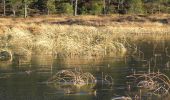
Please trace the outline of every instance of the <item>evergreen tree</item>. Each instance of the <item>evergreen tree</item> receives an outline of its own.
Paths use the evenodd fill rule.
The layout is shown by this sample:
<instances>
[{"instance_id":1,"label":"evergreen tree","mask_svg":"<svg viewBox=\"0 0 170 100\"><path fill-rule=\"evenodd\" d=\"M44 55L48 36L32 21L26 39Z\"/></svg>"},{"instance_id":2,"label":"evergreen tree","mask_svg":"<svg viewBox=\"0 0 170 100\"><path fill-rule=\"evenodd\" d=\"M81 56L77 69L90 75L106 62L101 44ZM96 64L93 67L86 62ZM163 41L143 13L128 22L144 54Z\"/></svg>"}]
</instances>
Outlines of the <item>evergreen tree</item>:
<instances>
[{"instance_id":1,"label":"evergreen tree","mask_svg":"<svg viewBox=\"0 0 170 100\"><path fill-rule=\"evenodd\" d=\"M38 13L40 13L46 14L48 12L47 5L47 1L49 0L36 0L38 1L34 2L33 6L35 6L33 8L41 12Z\"/></svg>"},{"instance_id":2,"label":"evergreen tree","mask_svg":"<svg viewBox=\"0 0 170 100\"><path fill-rule=\"evenodd\" d=\"M36 10L36 15L37 13L42 14L46 14L48 11L48 14L56 12L56 13L65 14L75 14L73 15L82 14L92 14L96 15L101 14L114 14L112 13L124 14L128 13L133 14L144 14L146 11L148 14L161 13L170 13L170 0L0 0L0 12L4 14L2 15L9 15L13 13L14 17L16 14L20 15L24 14L24 18L28 16L28 10L30 14L33 14Z\"/></svg>"}]
</instances>

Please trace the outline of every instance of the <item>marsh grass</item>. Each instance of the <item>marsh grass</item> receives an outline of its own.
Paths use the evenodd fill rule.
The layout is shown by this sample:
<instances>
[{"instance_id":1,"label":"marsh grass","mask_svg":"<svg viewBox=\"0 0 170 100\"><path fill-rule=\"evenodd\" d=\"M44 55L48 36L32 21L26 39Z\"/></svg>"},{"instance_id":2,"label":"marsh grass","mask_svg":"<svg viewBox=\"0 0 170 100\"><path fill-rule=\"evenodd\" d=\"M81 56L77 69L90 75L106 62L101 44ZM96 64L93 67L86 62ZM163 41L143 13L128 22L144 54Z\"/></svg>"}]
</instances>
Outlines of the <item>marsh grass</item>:
<instances>
[{"instance_id":1,"label":"marsh grass","mask_svg":"<svg viewBox=\"0 0 170 100\"><path fill-rule=\"evenodd\" d=\"M51 17L35 18L22 19L18 18L16 19L4 18L0 19L2 22L0 25L1 48L3 48L2 44L3 45L8 44L9 48L14 52L18 54L29 56L34 53L39 54L53 54L64 57L84 57L89 58L93 57L116 56L122 56L126 53L127 49L128 43L135 42L139 40L144 41L150 39L156 40L169 39L170 35L169 36L170 30L169 25L165 25L157 22L153 23L148 22L144 23L130 22L126 22L120 23L116 22L112 22L113 18L119 18L114 16L106 17L95 16L90 16L82 17L84 16L75 17L71 17L63 16L63 18L56 17L56 18ZM69 20L82 20L86 22L92 21L94 23L98 23L98 21L103 20L102 18L110 20L109 21L113 23L111 24L101 26L89 25L83 25L83 23L76 24L67 25L70 23L63 24L57 22ZM108 24L105 22L100 22L103 24ZM4 39L10 37L8 40Z\"/></svg>"}]
</instances>

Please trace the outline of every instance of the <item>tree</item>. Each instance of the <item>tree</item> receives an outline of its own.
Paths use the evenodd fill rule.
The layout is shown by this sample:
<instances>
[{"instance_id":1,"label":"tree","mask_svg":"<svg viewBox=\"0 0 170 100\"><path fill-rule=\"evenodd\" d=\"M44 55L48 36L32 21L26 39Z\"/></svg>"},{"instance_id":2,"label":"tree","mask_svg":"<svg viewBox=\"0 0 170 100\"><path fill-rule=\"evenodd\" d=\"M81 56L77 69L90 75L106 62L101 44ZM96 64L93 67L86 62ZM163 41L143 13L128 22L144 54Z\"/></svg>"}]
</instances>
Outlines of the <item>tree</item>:
<instances>
[{"instance_id":1,"label":"tree","mask_svg":"<svg viewBox=\"0 0 170 100\"><path fill-rule=\"evenodd\" d=\"M165 12L163 11L167 9L164 9L165 7L163 4L167 3L168 0L154 0L153 2L156 6L157 9L158 7L158 11L159 15L162 9L162 12Z\"/></svg>"},{"instance_id":2,"label":"tree","mask_svg":"<svg viewBox=\"0 0 170 100\"><path fill-rule=\"evenodd\" d=\"M152 14L157 13L168 13L169 9L167 8L170 7L170 5L168 5L168 1L170 1L170 0L149 0L145 1L145 8L147 9L148 13Z\"/></svg>"},{"instance_id":3,"label":"tree","mask_svg":"<svg viewBox=\"0 0 170 100\"><path fill-rule=\"evenodd\" d=\"M77 6L78 0L75 0L75 7L73 8L75 8L74 12L74 16L78 15L77 14Z\"/></svg>"},{"instance_id":4,"label":"tree","mask_svg":"<svg viewBox=\"0 0 170 100\"><path fill-rule=\"evenodd\" d=\"M55 0L48 0L47 2L47 6L48 14L49 14L56 11Z\"/></svg>"},{"instance_id":5,"label":"tree","mask_svg":"<svg viewBox=\"0 0 170 100\"><path fill-rule=\"evenodd\" d=\"M142 0L130 0L129 3L130 8L129 9L129 13L134 14L143 14L144 13L144 9Z\"/></svg>"},{"instance_id":6,"label":"tree","mask_svg":"<svg viewBox=\"0 0 170 100\"><path fill-rule=\"evenodd\" d=\"M19 8L19 6L20 8L22 4L22 0L9 0L10 5L12 9L13 14L14 18L16 16L16 12Z\"/></svg>"},{"instance_id":7,"label":"tree","mask_svg":"<svg viewBox=\"0 0 170 100\"><path fill-rule=\"evenodd\" d=\"M106 12L106 0L103 0L103 13L105 16Z\"/></svg>"},{"instance_id":8,"label":"tree","mask_svg":"<svg viewBox=\"0 0 170 100\"><path fill-rule=\"evenodd\" d=\"M79 0L78 5L78 9L77 10L79 11L76 11L80 14L88 14L89 8L90 8L92 7L88 4L90 3L85 1Z\"/></svg>"},{"instance_id":9,"label":"tree","mask_svg":"<svg viewBox=\"0 0 170 100\"><path fill-rule=\"evenodd\" d=\"M33 3L32 7L36 10L40 12L38 13L43 13L44 14L48 13L47 2L49 0L37 0L37 1Z\"/></svg>"},{"instance_id":10,"label":"tree","mask_svg":"<svg viewBox=\"0 0 170 100\"><path fill-rule=\"evenodd\" d=\"M36 1L37 0L22 0L22 1L24 5L24 17L26 18L28 15L28 8L30 4Z\"/></svg>"},{"instance_id":11,"label":"tree","mask_svg":"<svg viewBox=\"0 0 170 100\"><path fill-rule=\"evenodd\" d=\"M3 0L3 13L5 17L6 15L6 0Z\"/></svg>"},{"instance_id":12,"label":"tree","mask_svg":"<svg viewBox=\"0 0 170 100\"><path fill-rule=\"evenodd\" d=\"M92 3L92 5L90 13L94 15L97 15L102 13L103 9L103 5L97 2L93 2L95 3Z\"/></svg>"},{"instance_id":13,"label":"tree","mask_svg":"<svg viewBox=\"0 0 170 100\"><path fill-rule=\"evenodd\" d=\"M72 5L69 3L62 3L61 8L61 13L72 15L73 15L73 11L74 13Z\"/></svg>"}]
</instances>

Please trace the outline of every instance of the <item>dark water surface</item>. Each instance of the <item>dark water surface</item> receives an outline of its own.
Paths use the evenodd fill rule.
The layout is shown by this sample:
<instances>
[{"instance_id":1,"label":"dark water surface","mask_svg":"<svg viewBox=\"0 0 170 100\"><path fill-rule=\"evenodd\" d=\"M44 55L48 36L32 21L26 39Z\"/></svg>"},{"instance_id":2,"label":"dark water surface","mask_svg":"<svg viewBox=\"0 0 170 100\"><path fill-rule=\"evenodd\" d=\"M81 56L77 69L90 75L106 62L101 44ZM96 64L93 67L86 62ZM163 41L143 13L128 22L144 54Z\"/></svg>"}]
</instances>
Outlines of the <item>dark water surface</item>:
<instances>
[{"instance_id":1,"label":"dark water surface","mask_svg":"<svg viewBox=\"0 0 170 100\"><path fill-rule=\"evenodd\" d=\"M109 57L93 59L77 58L69 58L65 59L49 56L51 55L33 55L31 61L27 61L21 60L18 65L14 62L0 62L0 100L112 100L112 98L120 96L130 96L134 100L135 100L135 96L139 94L139 90L134 88L133 90L128 88L133 87L130 80L126 76L133 74L135 72L147 72L149 67L148 62L150 63L151 71L156 71L160 70L163 74L164 73L168 76L170 76L169 69L170 65L168 64L170 60L168 56L168 51L170 55L170 46L168 41L140 41L137 45L137 51L135 51L135 47L129 48L132 51L124 57ZM79 91L71 94L64 93L61 89L57 89L60 87L55 87L50 85L46 83L48 79L52 76L57 72L64 69L75 70L81 70L84 72L89 72L94 75L97 79L101 79L105 75L110 75L113 79L113 84L104 84L96 85L92 88L87 88L84 90L91 90L91 92L87 92L79 89ZM150 96L144 93L142 96L142 100L169 100L168 96L164 97Z\"/></svg>"}]
</instances>

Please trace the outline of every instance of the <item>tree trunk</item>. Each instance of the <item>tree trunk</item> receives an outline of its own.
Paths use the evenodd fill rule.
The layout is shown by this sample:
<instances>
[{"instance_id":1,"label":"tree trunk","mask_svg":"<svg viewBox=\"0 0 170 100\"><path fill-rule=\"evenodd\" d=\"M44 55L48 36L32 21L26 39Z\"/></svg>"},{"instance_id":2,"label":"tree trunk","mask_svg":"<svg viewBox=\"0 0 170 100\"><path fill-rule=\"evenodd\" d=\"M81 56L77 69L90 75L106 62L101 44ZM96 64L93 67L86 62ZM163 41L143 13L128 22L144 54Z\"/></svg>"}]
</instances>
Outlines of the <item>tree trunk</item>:
<instances>
[{"instance_id":1,"label":"tree trunk","mask_svg":"<svg viewBox=\"0 0 170 100\"><path fill-rule=\"evenodd\" d=\"M14 18L16 16L16 12L15 9L12 9L13 13Z\"/></svg>"},{"instance_id":2,"label":"tree trunk","mask_svg":"<svg viewBox=\"0 0 170 100\"><path fill-rule=\"evenodd\" d=\"M159 15L160 14L160 10L161 6L159 3L158 10Z\"/></svg>"},{"instance_id":3,"label":"tree trunk","mask_svg":"<svg viewBox=\"0 0 170 100\"><path fill-rule=\"evenodd\" d=\"M5 17L6 15L6 0L3 0L3 7L4 8L3 11L4 9L3 13Z\"/></svg>"},{"instance_id":4,"label":"tree trunk","mask_svg":"<svg viewBox=\"0 0 170 100\"><path fill-rule=\"evenodd\" d=\"M118 2L118 12L120 9L120 0Z\"/></svg>"},{"instance_id":5,"label":"tree trunk","mask_svg":"<svg viewBox=\"0 0 170 100\"><path fill-rule=\"evenodd\" d=\"M73 0L70 1L72 6L74 4L74 0Z\"/></svg>"},{"instance_id":6,"label":"tree trunk","mask_svg":"<svg viewBox=\"0 0 170 100\"><path fill-rule=\"evenodd\" d=\"M124 10L124 0L122 0L121 3L121 10Z\"/></svg>"},{"instance_id":7,"label":"tree trunk","mask_svg":"<svg viewBox=\"0 0 170 100\"><path fill-rule=\"evenodd\" d=\"M27 15L27 3L25 1L24 6L24 16L26 19Z\"/></svg>"},{"instance_id":8,"label":"tree trunk","mask_svg":"<svg viewBox=\"0 0 170 100\"><path fill-rule=\"evenodd\" d=\"M47 11L47 15L50 15L50 12L48 8Z\"/></svg>"},{"instance_id":9,"label":"tree trunk","mask_svg":"<svg viewBox=\"0 0 170 100\"><path fill-rule=\"evenodd\" d=\"M106 0L103 0L103 12L105 16L106 14Z\"/></svg>"},{"instance_id":10,"label":"tree trunk","mask_svg":"<svg viewBox=\"0 0 170 100\"><path fill-rule=\"evenodd\" d=\"M74 16L77 16L77 6L78 0L75 0L75 5Z\"/></svg>"}]
</instances>

